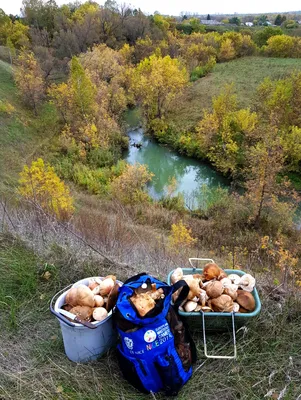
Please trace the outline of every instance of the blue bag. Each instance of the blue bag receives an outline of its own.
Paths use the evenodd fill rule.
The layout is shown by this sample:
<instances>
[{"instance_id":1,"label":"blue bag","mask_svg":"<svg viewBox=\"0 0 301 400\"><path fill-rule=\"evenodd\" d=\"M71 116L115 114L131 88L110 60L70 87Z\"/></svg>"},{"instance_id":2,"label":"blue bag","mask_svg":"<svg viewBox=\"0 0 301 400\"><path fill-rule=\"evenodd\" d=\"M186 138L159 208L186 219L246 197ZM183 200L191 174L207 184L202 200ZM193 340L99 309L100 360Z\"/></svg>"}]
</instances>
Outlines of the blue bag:
<instances>
[{"instance_id":1,"label":"blue bag","mask_svg":"<svg viewBox=\"0 0 301 400\"><path fill-rule=\"evenodd\" d=\"M135 387L139 390L146 393L153 392L165 391L166 395L176 395L180 389L192 375L192 364L196 359L195 346L186 326L177 314L178 307L187 296L189 288L185 281L180 281L171 286L146 274L140 274L131 278L120 288L117 302L114 312L114 320L120 336L120 343L118 347L118 359L121 370L125 378ZM136 289L145 284L156 284L156 289L162 288L165 297L158 300L155 307L142 318L130 299ZM171 305L171 295L182 287L181 293L175 305Z\"/></svg>"}]
</instances>

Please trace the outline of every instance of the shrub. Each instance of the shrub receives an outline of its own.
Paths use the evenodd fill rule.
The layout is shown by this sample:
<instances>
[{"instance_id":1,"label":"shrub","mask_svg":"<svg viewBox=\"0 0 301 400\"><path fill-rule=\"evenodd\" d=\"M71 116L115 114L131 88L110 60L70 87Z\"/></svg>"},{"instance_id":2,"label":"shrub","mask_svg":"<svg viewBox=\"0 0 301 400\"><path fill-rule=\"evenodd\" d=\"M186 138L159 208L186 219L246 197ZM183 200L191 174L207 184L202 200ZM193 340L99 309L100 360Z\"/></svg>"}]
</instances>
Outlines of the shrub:
<instances>
[{"instance_id":1,"label":"shrub","mask_svg":"<svg viewBox=\"0 0 301 400\"><path fill-rule=\"evenodd\" d=\"M19 187L19 193L25 198L41 206L45 211L55 215L61 219L67 219L74 213L73 201L68 188L60 179L56 174L53 167L44 163L43 159L40 158L33 162L29 168L26 164L20 174Z\"/></svg>"},{"instance_id":2,"label":"shrub","mask_svg":"<svg viewBox=\"0 0 301 400\"><path fill-rule=\"evenodd\" d=\"M146 184L151 180L154 175L150 173L145 165L136 164L134 165L127 165L121 175L114 179L111 184L111 192L113 196L123 203L128 204L142 203L146 202L150 200L149 194L145 191Z\"/></svg>"},{"instance_id":3,"label":"shrub","mask_svg":"<svg viewBox=\"0 0 301 400\"><path fill-rule=\"evenodd\" d=\"M187 228L183 223L181 219L178 224L172 224L171 229L171 233L168 239L169 241L169 245L172 250L178 252L180 247L183 248L191 248L197 241L197 239L192 237L191 234L191 229Z\"/></svg>"}]
</instances>

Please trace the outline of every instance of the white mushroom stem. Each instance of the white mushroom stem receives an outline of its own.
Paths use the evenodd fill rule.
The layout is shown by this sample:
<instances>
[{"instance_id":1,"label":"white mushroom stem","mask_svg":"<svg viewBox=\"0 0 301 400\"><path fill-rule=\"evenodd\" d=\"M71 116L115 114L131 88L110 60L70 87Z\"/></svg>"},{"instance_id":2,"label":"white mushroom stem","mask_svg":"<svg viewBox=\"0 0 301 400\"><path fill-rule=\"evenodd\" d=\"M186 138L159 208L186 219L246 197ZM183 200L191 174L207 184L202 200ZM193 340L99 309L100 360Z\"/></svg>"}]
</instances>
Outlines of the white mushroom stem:
<instances>
[{"instance_id":1,"label":"white mushroom stem","mask_svg":"<svg viewBox=\"0 0 301 400\"><path fill-rule=\"evenodd\" d=\"M233 303L233 312L237 313L238 311L239 313L240 305L238 303L234 302Z\"/></svg>"}]
</instances>

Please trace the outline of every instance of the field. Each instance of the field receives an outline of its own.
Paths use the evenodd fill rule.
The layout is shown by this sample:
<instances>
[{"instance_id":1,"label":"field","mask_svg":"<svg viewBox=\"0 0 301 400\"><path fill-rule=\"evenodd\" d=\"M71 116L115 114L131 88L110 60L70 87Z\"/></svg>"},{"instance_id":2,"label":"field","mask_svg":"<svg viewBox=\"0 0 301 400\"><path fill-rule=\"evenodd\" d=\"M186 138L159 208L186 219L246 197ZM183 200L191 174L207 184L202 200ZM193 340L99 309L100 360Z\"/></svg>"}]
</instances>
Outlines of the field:
<instances>
[{"instance_id":1,"label":"field","mask_svg":"<svg viewBox=\"0 0 301 400\"><path fill-rule=\"evenodd\" d=\"M235 93L237 94L239 106L244 107L251 107L258 85L263 81L266 76L272 79L278 79L282 78L291 72L301 70L301 59L295 59L268 58L260 57L246 57L225 63L216 64L212 73L205 77L195 82L185 91L183 96L180 101L176 100L176 112L170 114L169 120L172 121L177 130L191 129L202 117L204 108L211 108L212 98L218 94L226 84L234 84Z\"/></svg>"},{"instance_id":2,"label":"field","mask_svg":"<svg viewBox=\"0 0 301 400\"><path fill-rule=\"evenodd\" d=\"M66 357L58 323L49 311L49 303L52 296L70 283L87 276L114 274L121 280L144 270L165 280L168 272L176 266L187 266L187 253L171 254L166 245L166 228L179 217L174 212L154 207L126 209L114 203L77 192L76 197L79 208L72 222L66 226L44 218L22 206L17 210L11 207L4 211L0 203L1 232L0 237L0 400L149 400L154 398L138 393L124 381L118 368L114 348L98 361L83 365L71 363ZM193 332L198 351L198 359L193 376L176 398L185 400L255 400L272 399L293 400L301 398L300 346L301 320L301 303L297 295L274 284L268 273L256 274L263 308L260 315L251 324L237 332L238 350L238 361L204 359L201 332ZM9 66L1 61L0 66L0 100L12 104L16 110L10 115L0 112L0 188L2 193L13 192L22 166L33 157L51 153L52 139L57 131L57 120L52 108L46 105L37 118L23 107L18 99ZM223 84L235 76L240 103L246 102L264 76L273 70L273 77L281 77L288 68L301 68L301 62L297 60L278 60L253 58L235 61L217 66L211 75L195 83L189 90L191 103L180 106L181 117L187 112L187 122L197 121L204 105L210 104L211 96L217 93ZM208 344L210 353L232 354L231 338L228 332L223 334L209 335ZM227 256L218 258L210 245L194 251L190 256L210 255L222 266L226 266ZM203 236L209 235L206 222L191 219L190 223L203 226ZM245 74L251 59L254 65L252 79ZM80 232L84 240L75 235L73 231ZM164 396L156 394L155 399L163 400ZM252 272L263 267L254 265ZM109 259L103 259L102 254L108 255Z\"/></svg>"}]
</instances>

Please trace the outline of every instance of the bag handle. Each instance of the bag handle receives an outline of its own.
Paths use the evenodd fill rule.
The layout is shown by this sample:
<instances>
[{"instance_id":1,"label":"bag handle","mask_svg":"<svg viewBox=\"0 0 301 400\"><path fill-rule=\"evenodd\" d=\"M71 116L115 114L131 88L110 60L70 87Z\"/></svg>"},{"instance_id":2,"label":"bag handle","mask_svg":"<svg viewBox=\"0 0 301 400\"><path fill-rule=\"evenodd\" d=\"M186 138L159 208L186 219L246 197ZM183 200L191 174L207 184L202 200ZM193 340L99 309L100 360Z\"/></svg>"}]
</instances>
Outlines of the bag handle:
<instances>
[{"instance_id":1,"label":"bag handle","mask_svg":"<svg viewBox=\"0 0 301 400\"><path fill-rule=\"evenodd\" d=\"M149 274L146 273L144 272L133 276L125 281L124 284L127 284L137 280L141 277Z\"/></svg>"},{"instance_id":2,"label":"bag handle","mask_svg":"<svg viewBox=\"0 0 301 400\"><path fill-rule=\"evenodd\" d=\"M181 280L172 285L172 293L174 293L181 288L183 288L182 289L177 299L174 304L174 308L176 312L178 312L178 308L187 297L190 289L189 288L189 287L185 280Z\"/></svg>"}]
</instances>

